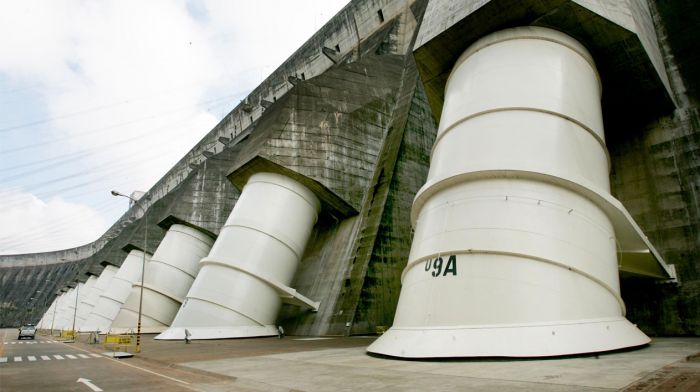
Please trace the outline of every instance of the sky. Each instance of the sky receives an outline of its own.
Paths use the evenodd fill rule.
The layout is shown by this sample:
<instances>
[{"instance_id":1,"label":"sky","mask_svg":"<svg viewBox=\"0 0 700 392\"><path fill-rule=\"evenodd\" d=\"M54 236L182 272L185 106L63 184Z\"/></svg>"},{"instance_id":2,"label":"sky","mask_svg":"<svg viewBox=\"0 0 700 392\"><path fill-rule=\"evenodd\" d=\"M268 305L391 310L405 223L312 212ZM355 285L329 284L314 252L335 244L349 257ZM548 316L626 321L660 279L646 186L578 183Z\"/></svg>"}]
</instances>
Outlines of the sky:
<instances>
[{"instance_id":1,"label":"sky","mask_svg":"<svg viewBox=\"0 0 700 392\"><path fill-rule=\"evenodd\" d=\"M206 0L186 1L170 0L54 1L0 0L3 10L0 14L0 255L42 252L82 246L99 238L128 208L128 199L110 195L112 189L128 194L149 189L238 103L346 4L349 0Z\"/></svg>"}]
</instances>

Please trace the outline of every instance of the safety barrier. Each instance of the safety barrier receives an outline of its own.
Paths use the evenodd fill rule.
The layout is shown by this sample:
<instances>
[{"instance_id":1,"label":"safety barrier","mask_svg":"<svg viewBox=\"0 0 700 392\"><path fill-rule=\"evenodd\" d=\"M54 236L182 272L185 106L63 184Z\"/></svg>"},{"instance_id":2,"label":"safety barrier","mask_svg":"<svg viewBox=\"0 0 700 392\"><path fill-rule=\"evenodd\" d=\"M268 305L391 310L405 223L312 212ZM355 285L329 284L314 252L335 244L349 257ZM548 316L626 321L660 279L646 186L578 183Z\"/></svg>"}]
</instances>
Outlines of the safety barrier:
<instances>
[{"instance_id":1,"label":"safety barrier","mask_svg":"<svg viewBox=\"0 0 700 392\"><path fill-rule=\"evenodd\" d=\"M72 330L59 330L59 335L54 338L59 341L68 341L75 340L76 335L76 331Z\"/></svg>"},{"instance_id":2,"label":"safety barrier","mask_svg":"<svg viewBox=\"0 0 700 392\"><path fill-rule=\"evenodd\" d=\"M136 342L135 335L129 334L106 334L103 340L103 348L113 351L128 351L130 347L136 347Z\"/></svg>"}]
</instances>

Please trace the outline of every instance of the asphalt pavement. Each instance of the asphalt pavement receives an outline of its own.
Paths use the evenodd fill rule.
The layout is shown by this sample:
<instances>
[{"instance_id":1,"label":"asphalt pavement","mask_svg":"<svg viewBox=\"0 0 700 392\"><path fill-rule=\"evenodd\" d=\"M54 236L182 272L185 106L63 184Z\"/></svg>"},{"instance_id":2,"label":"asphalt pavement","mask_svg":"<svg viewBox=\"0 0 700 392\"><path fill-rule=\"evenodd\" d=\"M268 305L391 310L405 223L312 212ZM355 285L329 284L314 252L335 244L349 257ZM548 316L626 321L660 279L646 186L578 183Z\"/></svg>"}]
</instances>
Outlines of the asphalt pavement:
<instances>
[{"instance_id":1,"label":"asphalt pavement","mask_svg":"<svg viewBox=\"0 0 700 392\"><path fill-rule=\"evenodd\" d=\"M313 392L334 391L613 391L665 391L688 392L700 391L700 338L656 338L650 345L637 349L591 355L541 359L508 359L504 358L429 360L406 360L368 355L365 348L377 337L298 337L212 340L208 341L155 341L152 335L144 335L141 352L131 358L115 359L107 357L102 344L87 344L87 335L72 343L60 342L52 337L38 336L36 341L17 341L16 329L0 330L0 391L195 391L208 392L231 391Z\"/></svg>"},{"instance_id":2,"label":"asphalt pavement","mask_svg":"<svg viewBox=\"0 0 700 392\"><path fill-rule=\"evenodd\" d=\"M109 358L96 350L85 349L81 344L59 342L52 337L36 335L35 340L17 340L17 329L3 329L0 333L0 392L21 391L40 391L44 392L77 391L190 391L187 381L154 372L145 371L125 361Z\"/></svg>"}]
</instances>

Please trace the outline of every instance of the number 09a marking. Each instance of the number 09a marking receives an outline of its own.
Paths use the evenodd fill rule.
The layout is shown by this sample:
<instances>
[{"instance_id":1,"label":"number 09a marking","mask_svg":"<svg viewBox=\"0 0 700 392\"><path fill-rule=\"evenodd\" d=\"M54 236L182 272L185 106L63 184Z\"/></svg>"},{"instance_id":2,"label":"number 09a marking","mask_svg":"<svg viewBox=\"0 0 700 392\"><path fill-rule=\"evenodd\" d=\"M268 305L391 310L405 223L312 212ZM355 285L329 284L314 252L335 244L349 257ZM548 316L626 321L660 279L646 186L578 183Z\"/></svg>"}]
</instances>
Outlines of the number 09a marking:
<instances>
[{"instance_id":1,"label":"number 09a marking","mask_svg":"<svg viewBox=\"0 0 700 392\"><path fill-rule=\"evenodd\" d=\"M425 265L425 271L429 273L432 269L431 275L434 277L445 276L449 273L456 277L457 273L456 255L450 255L445 266L445 264L442 257L438 257L434 259L427 259ZM444 270L442 269L444 264Z\"/></svg>"}]
</instances>

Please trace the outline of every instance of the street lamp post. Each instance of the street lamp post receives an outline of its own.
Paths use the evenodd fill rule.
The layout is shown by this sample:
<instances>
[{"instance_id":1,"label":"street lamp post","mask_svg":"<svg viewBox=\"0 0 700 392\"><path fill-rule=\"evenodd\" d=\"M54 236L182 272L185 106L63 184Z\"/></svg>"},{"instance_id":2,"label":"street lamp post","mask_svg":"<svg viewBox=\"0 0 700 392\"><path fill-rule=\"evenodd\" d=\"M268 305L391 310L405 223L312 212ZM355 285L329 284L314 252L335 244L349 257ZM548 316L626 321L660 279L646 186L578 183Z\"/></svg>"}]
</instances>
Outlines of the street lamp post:
<instances>
[{"instance_id":1,"label":"street lamp post","mask_svg":"<svg viewBox=\"0 0 700 392\"><path fill-rule=\"evenodd\" d=\"M110 193L114 196L118 196L127 198L134 202L134 205L138 206L143 211L144 227L144 240L142 265L141 274L141 279L138 314L136 346L135 352L140 353L141 331L142 310L143 296L143 289L145 277L145 272L146 256L148 227L147 226L147 209L138 203L138 201L132 197L113 190Z\"/></svg>"},{"instance_id":2,"label":"street lamp post","mask_svg":"<svg viewBox=\"0 0 700 392\"><path fill-rule=\"evenodd\" d=\"M56 299L54 302L54 308L52 320L51 325L51 336L53 337L54 324L55 320L58 303L59 297L57 293L56 298Z\"/></svg>"},{"instance_id":3,"label":"street lamp post","mask_svg":"<svg viewBox=\"0 0 700 392\"><path fill-rule=\"evenodd\" d=\"M80 282L77 282L76 287L76 294L74 312L72 328L72 333L74 341L76 337L75 332L75 325L77 312L79 295L79 286Z\"/></svg>"}]
</instances>

